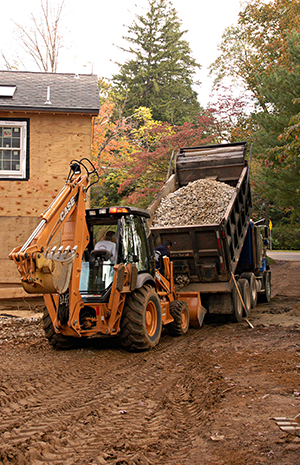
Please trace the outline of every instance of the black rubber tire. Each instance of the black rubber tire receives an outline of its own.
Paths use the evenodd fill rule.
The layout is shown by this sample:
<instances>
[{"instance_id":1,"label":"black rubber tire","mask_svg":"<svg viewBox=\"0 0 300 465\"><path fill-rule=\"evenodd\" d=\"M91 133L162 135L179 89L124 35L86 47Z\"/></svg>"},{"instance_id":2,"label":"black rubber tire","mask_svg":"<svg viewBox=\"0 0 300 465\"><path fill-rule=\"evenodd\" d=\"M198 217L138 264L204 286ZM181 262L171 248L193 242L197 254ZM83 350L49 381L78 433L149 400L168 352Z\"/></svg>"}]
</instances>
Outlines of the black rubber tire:
<instances>
[{"instance_id":1,"label":"black rubber tire","mask_svg":"<svg viewBox=\"0 0 300 465\"><path fill-rule=\"evenodd\" d=\"M156 346L160 339L162 328L162 315L160 301L158 296L154 289L149 285L146 285L134 291L127 297L123 311L120 327L120 340L123 348L129 351L143 351L148 350Z\"/></svg>"},{"instance_id":2,"label":"black rubber tire","mask_svg":"<svg viewBox=\"0 0 300 465\"><path fill-rule=\"evenodd\" d=\"M44 309L44 310L42 323L46 338L52 347L57 350L68 350L77 348L81 347L83 342L82 338L73 337L69 336L65 336L59 333L55 333L52 321L49 315L47 308Z\"/></svg>"},{"instance_id":3,"label":"black rubber tire","mask_svg":"<svg viewBox=\"0 0 300 465\"><path fill-rule=\"evenodd\" d=\"M249 272L250 273L243 273L241 276L241 278L247 279L249 283L250 288L251 302L251 308L253 309L257 306L258 298L257 285L255 276L253 273Z\"/></svg>"},{"instance_id":4,"label":"black rubber tire","mask_svg":"<svg viewBox=\"0 0 300 465\"><path fill-rule=\"evenodd\" d=\"M179 300L174 301L170 302L170 313L174 320L174 321L168 324L166 328L169 334L174 337L181 336L187 333L189 326L189 311L187 303Z\"/></svg>"},{"instance_id":5,"label":"black rubber tire","mask_svg":"<svg viewBox=\"0 0 300 465\"><path fill-rule=\"evenodd\" d=\"M241 293L245 307L243 310L244 310L244 314L243 312L244 317L249 317L251 312L251 296L249 283L247 279L242 278L238 280L241 287Z\"/></svg>"},{"instance_id":6,"label":"black rubber tire","mask_svg":"<svg viewBox=\"0 0 300 465\"><path fill-rule=\"evenodd\" d=\"M264 274L263 279L264 291L258 295L259 301L260 302L264 303L268 303L271 299L271 272L267 271Z\"/></svg>"},{"instance_id":7,"label":"black rubber tire","mask_svg":"<svg viewBox=\"0 0 300 465\"><path fill-rule=\"evenodd\" d=\"M231 321L237 323L237 322L241 322L243 319L243 308L242 303L238 294L235 284L234 285L232 291L233 312L230 316ZM241 287L238 281L237 285L241 294Z\"/></svg>"}]
</instances>

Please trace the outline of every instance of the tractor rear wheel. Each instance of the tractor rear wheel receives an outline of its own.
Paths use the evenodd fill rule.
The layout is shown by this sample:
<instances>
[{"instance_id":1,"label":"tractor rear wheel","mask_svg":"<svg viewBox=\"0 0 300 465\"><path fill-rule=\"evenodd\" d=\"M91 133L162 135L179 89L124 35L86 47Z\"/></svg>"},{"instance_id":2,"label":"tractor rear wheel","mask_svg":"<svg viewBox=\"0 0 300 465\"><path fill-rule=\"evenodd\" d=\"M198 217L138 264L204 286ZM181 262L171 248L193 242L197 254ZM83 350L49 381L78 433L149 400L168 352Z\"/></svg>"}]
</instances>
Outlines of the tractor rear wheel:
<instances>
[{"instance_id":1,"label":"tractor rear wheel","mask_svg":"<svg viewBox=\"0 0 300 465\"><path fill-rule=\"evenodd\" d=\"M42 323L46 338L52 347L58 350L66 350L78 348L82 343L82 338L67 336L55 332L54 329L51 318L50 317L47 309L45 306L44 310Z\"/></svg>"},{"instance_id":2,"label":"tractor rear wheel","mask_svg":"<svg viewBox=\"0 0 300 465\"><path fill-rule=\"evenodd\" d=\"M174 301L170 302L170 313L174 320L173 322L169 323L166 327L170 335L175 337L183 335L187 333L189 326L189 311L187 303L179 300Z\"/></svg>"},{"instance_id":3,"label":"tractor rear wheel","mask_svg":"<svg viewBox=\"0 0 300 465\"><path fill-rule=\"evenodd\" d=\"M124 349L131 351L141 351L148 350L157 345L160 339L162 328L162 317L160 301L158 296L154 289L149 285L145 285L139 289L137 289L128 296L124 308L121 323L120 340Z\"/></svg>"}]
</instances>

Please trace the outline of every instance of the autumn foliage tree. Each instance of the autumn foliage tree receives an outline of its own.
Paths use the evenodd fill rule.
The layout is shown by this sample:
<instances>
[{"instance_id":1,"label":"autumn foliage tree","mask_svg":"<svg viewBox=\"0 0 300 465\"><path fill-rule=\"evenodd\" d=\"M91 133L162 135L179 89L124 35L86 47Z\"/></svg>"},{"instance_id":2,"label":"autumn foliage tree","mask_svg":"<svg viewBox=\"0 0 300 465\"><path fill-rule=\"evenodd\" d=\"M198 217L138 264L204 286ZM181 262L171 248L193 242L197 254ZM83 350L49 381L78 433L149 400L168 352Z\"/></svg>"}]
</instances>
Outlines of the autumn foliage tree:
<instances>
[{"instance_id":1,"label":"autumn foliage tree","mask_svg":"<svg viewBox=\"0 0 300 465\"><path fill-rule=\"evenodd\" d=\"M251 110L253 106L250 95L245 92L240 95L235 93L231 87L223 85L219 85L217 91L211 93L210 109L215 117L215 122L216 140L230 143L244 141L251 142L251 136L253 129L253 122L251 118Z\"/></svg>"},{"instance_id":2,"label":"autumn foliage tree","mask_svg":"<svg viewBox=\"0 0 300 465\"><path fill-rule=\"evenodd\" d=\"M155 193L157 193L166 181L172 155L176 154L181 147L209 144L215 140L216 133L215 128L215 120L211 112L207 111L202 114L193 122L184 124L180 126L171 126L167 123L154 124L147 129L147 138L151 138L153 142L150 149L143 147L134 153L130 163L120 162L120 168L126 172L126 178L120 185L119 192L125 194L127 189L133 191L128 195L126 195L124 201L130 203L137 204L142 207L148 206Z\"/></svg>"},{"instance_id":3,"label":"autumn foliage tree","mask_svg":"<svg viewBox=\"0 0 300 465\"><path fill-rule=\"evenodd\" d=\"M172 154L177 153L181 147L192 145L200 145L209 143L217 140L216 122L211 111L204 112L197 117L194 122L176 126L167 123L154 120L151 112L148 108L140 107L129 117L123 117L115 118L114 104L108 100L101 108L99 116L95 121L94 132L94 139L92 153L94 161L100 174L100 183L92 191L92 201L95 206L106 206L114 204L135 204L141 207L147 207L154 195L162 186L166 180Z\"/></svg>"},{"instance_id":4,"label":"autumn foliage tree","mask_svg":"<svg viewBox=\"0 0 300 465\"><path fill-rule=\"evenodd\" d=\"M299 200L297 192L299 165L299 158L291 158L291 126L295 130L295 122L300 111L299 99L300 95L300 4L299 0L253 0L246 3L239 14L238 23L225 31L220 48L222 52L211 68L216 77L216 86L230 78L232 87L241 84L252 96L254 107L250 115L250 140L254 142L253 147L254 154L257 159L257 170L252 178L254 198L258 198L257 207L266 206L266 216L271 213L275 224L274 233L276 237L276 227L287 229L291 232L300 219L297 206ZM282 230L277 238L282 237Z\"/></svg>"},{"instance_id":5,"label":"autumn foliage tree","mask_svg":"<svg viewBox=\"0 0 300 465\"><path fill-rule=\"evenodd\" d=\"M287 35L292 31L299 31L300 21L300 0L273 0L266 2L262 0L250 0L239 13L237 24L226 29L222 38L219 56L211 66L211 72L216 78L216 83L220 82L226 77L230 77L239 82L244 84L245 88L252 92L258 103L264 108L268 101L260 90L259 74L263 72L268 72L282 66L287 66L290 61L287 40Z\"/></svg>"},{"instance_id":6,"label":"autumn foliage tree","mask_svg":"<svg viewBox=\"0 0 300 465\"><path fill-rule=\"evenodd\" d=\"M118 168L120 161L125 160L129 161L132 153L137 149L135 141L130 137L130 133L133 128L131 117L115 117L115 105L109 97L102 105L98 117L94 120L92 151L92 159L97 169L100 176L100 180L97 186L92 189L92 204L99 206L105 206L108 204L120 204L122 198L118 194L118 189L120 185L124 180L124 172Z\"/></svg>"}]
</instances>

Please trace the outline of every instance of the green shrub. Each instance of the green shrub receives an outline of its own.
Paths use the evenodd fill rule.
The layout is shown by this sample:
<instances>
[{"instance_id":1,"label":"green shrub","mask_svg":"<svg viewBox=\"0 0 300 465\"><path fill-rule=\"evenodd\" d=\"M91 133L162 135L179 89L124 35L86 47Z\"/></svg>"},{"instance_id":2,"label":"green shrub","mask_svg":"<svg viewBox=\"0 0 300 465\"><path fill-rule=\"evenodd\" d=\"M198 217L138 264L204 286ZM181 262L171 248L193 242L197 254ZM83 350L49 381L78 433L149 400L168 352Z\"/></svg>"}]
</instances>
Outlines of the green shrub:
<instances>
[{"instance_id":1,"label":"green shrub","mask_svg":"<svg viewBox=\"0 0 300 465\"><path fill-rule=\"evenodd\" d=\"M272 250L300 250L300 228L298 225L293 227L290 223L285 225L278 225L272 228Z\"/></svg>"}]
</instances>

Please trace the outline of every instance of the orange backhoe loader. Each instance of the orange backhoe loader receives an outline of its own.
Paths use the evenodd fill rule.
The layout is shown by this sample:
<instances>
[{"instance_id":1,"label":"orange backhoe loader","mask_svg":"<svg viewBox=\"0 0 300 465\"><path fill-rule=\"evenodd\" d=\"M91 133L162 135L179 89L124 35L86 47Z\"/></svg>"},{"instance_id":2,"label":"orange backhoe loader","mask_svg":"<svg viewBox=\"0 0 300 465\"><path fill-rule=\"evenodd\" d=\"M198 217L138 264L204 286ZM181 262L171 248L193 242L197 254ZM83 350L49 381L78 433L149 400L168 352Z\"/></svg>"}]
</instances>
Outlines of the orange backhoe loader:
<instances>
[{"instance_id":1,"label":"orange backhoe loader","mask_svg":"<svg viewBox=\"0 0 300 465\"><path fill-rule=\"evenodd\" d=\"M69 174L62 190L48 208L42 215L42 220L24 245L16 248L10 253L10 257L16 264L20 273L23 287L28 293L43 294L46 307L44 312L43 323L45 334L52 346L59 349L77 347L80 341L96 334L103 335L119 335L123 347L129 350L146 350L155 346L159 341L164 324L171 335L176 336L186 333L190 322L202 324L204 313L199 292L185 293L181 296L176 293L173 278L173 264L165 257L165 272L163 277L155 268L154 253L150 230L147 221L150 216L146 210L130 207L118 207L86 209L87 191L98 179L98 175L94 167L88 159L71 161ZM101 245L108 231L117 238L113 246L106 248ZM96 180L90 182L92 175Z\"/></svg>"}]
</instances>

